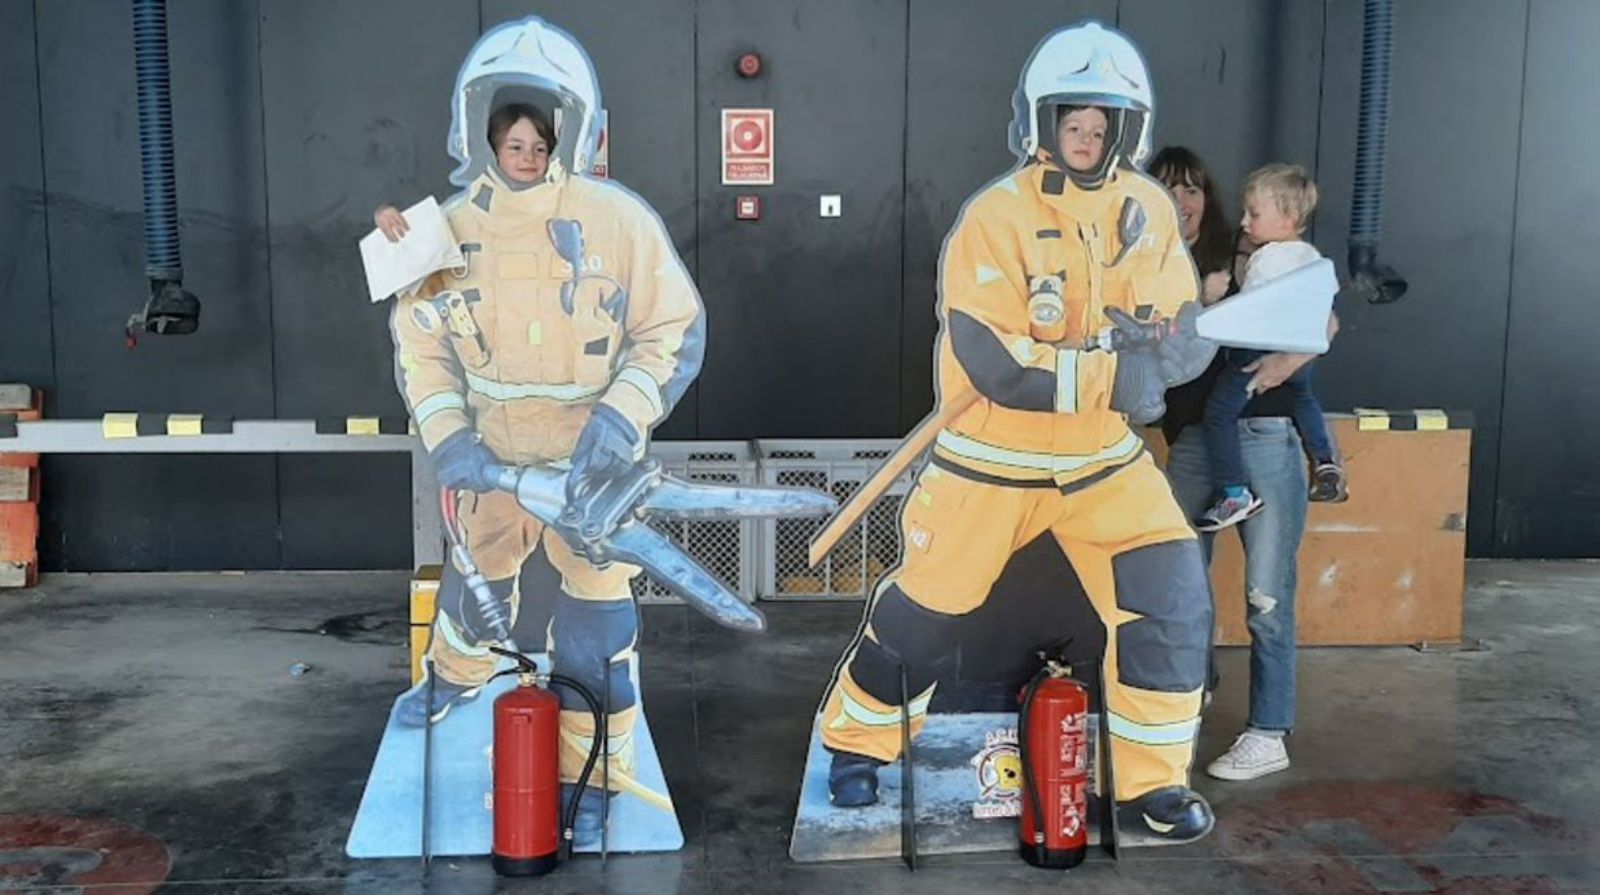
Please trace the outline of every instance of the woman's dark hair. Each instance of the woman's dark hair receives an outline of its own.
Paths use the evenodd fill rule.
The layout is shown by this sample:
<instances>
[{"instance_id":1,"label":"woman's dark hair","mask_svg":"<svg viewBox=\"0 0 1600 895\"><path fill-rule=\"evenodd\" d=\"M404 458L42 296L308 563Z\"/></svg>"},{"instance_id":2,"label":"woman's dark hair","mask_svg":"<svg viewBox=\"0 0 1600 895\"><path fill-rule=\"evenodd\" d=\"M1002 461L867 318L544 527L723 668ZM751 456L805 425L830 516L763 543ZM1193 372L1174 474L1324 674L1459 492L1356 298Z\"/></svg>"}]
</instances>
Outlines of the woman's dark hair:
<instances>
[{"instance_id":1,"label":"woman's dark hair","mask_svg":"<svg viewBox=\"0 0 1600 895\"><path fill-rule=\"evenodd\" d=\"M1234 236L1224 212L1217 185L1206 165L1192 150L1182 146L1169 146L1161 149L1146 166L1147 172L1169 186L1183 185L1199 189L1204 196L1204 206L1196 241L1191 248L1191 254L1201 276L1214 272L1231 270L1234 253Z\"/></svg>"},{"instance_id":2,"label":"woman's dark hair","mask_svg":"<svg viewBox=\"0 0 1600 895\"><path fill-rule=\"evenodd\" d=\"M556 146L556 140L553 127L543 112L533 105L525 103L508 103L495 109L489 118L487 135L491 148L497 152L507 133L519 120L526 118L532 123L539 136L545 140L548 150L553 152Z\"/></svg>"}]
</instances>

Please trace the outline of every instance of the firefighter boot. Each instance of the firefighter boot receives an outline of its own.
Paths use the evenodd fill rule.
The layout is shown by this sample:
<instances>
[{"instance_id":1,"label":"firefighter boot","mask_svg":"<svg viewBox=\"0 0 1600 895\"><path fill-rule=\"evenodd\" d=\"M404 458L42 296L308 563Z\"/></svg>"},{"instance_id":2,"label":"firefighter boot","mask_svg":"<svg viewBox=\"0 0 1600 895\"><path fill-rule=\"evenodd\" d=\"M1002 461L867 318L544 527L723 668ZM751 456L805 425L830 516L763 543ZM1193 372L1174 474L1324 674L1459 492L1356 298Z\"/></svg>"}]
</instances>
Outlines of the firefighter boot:
<instances>
[{"instance_id":1,"label":"firefighter boot","mask_svg":"<svg viewBox=\"0 0 1600 895\"><path fill-rule=\"evenodd\" d=\"M433 680L432 705L428 707L429 693L429 679L434 677L433 663L427 662L423 679L401 697L394 710L396 720L404 727L422 727L426 723L437 723L442 720L454 705L474 699L480 693L481 685L464 685L452 683L441 676Z\"/></svg>"},{"instance_id":2,"label":"firefighter boot","mask_svg":"<svg viewBox=\"0 0 1600 895\"><path fill-rule=\"evenodd\" d=\"M1214 824L1214 814L1204 798L1190 788L1183 786L1168 786L1151 791L1135 799L1117 805L1119 831L1138 839L1154 839L1176 844L1196 841L1210 832Z\"/></svg>"},{"instance_id":3,"label":"firefighter boot","mask_svg":"<svg viewBox=\"0 0 1600 895\"><path fill-rule=\"evenodd\" d=\"M602 788L609 790L604 798L610 799L622 793L630 794L651 807L670 813L674 809L668 794L651 789L639 776L636 765L633 732L639 713L636 705L610 716L608 734L610 752L609 760L596 760L580 802L575 823L575 831L599 830L603 802L601 795ZM595 740L592 717L584 713L562 711L559 758L564 800L569 800Z\"/></svg>"},{"instance_id":4,"label":"firefighter boot","mask_svg":"<svg viewBox=\"0 0 1600 895\"><path fill-rule=\"evenodd\" d=\"M837 807L862 807L876 804L878 800L878 787L877 770L884 763L876 759L847 752L837 751L833 753L829 776L829 791L832 804Z\"/></svg>"}]
</instances>

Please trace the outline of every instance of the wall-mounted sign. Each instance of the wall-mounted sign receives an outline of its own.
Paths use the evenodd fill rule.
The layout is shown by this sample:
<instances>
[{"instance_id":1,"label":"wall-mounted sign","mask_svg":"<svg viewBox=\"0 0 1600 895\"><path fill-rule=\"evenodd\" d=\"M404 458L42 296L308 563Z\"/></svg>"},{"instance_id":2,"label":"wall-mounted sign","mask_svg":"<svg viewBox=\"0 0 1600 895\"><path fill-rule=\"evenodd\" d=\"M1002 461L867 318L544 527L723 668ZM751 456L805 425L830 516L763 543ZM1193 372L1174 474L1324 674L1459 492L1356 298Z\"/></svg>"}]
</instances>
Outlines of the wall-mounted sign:
<instances>
[{"instance_id":1,"label":"wall-mounted sign","mask_svg":"<svg viewBox=\"0 0 1600 895\"><path fill-rule=\"evenodd\" d=\"M722 114L722 185L772 185L774 181L774 114L772 109L723 109Z\"/></svg>"}]
</instances>

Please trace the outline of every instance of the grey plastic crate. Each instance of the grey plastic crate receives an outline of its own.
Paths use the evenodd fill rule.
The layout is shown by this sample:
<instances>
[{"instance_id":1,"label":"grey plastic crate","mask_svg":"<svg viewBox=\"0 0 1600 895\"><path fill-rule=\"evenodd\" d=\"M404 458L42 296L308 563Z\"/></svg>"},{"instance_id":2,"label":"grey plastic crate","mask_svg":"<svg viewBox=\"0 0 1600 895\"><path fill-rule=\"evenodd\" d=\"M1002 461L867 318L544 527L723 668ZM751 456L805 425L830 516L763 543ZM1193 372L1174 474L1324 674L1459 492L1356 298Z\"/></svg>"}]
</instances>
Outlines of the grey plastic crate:
<instances>
[{"instance_id":1,"label":"grey plastic crate","mask_svg":"<svg viewBox=\"0 0 1600 895\"><path fill-rule=\"evenodd\" d=\"M753 600L756 590L758 522L750 521L684 520L658 520L649 524L673 539L691 556L747 600ZM665 472L692 481L722 484L753 484L759 480L753 444L740 441L705 441L701 442L652 442L649 454L662 462ZM675 604L683 602L647 575L639 575L631 581L632 592L641 604Z\"/></svg>"},{"instance_id":2,"label":"grey plastic crate","mask_svg":"<svg viewBox=\"0 0 1600 895\"><path fill-rule=\"evenodd\" d=\"M880 578L898 562L900 554L899 519L901 505L914 477L915 464L878 498L854 529L845 535L815 570L808 567L808 543L827 521L822 519L761 521L759 570L760 598L774 600L819 600L866 599ZM761 440L757 442L759 471L762 484L809 488L829 494L843 503L874 473L900 443L896 440Z\"/></svg>"}]
</instances>

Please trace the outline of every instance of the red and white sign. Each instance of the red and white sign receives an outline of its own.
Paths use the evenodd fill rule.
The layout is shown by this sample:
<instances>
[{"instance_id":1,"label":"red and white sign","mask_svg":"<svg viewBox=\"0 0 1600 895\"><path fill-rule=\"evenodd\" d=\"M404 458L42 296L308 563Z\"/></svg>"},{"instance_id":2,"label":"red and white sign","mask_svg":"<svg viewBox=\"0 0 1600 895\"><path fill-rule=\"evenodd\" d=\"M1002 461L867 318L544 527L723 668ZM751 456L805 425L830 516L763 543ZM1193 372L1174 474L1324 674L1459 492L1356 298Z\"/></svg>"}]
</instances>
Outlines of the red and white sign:
<instances>
[{"instance_id":1,"label":"red and white sign","mask_svg":"<svg viewBox=\"0 0 1600 895\"><path fill-rule=\"evenodd\" d=\"M774 181L774 114L772 109L722 109L722 185L772 185Z\"/></svg>"}]
</instances>

